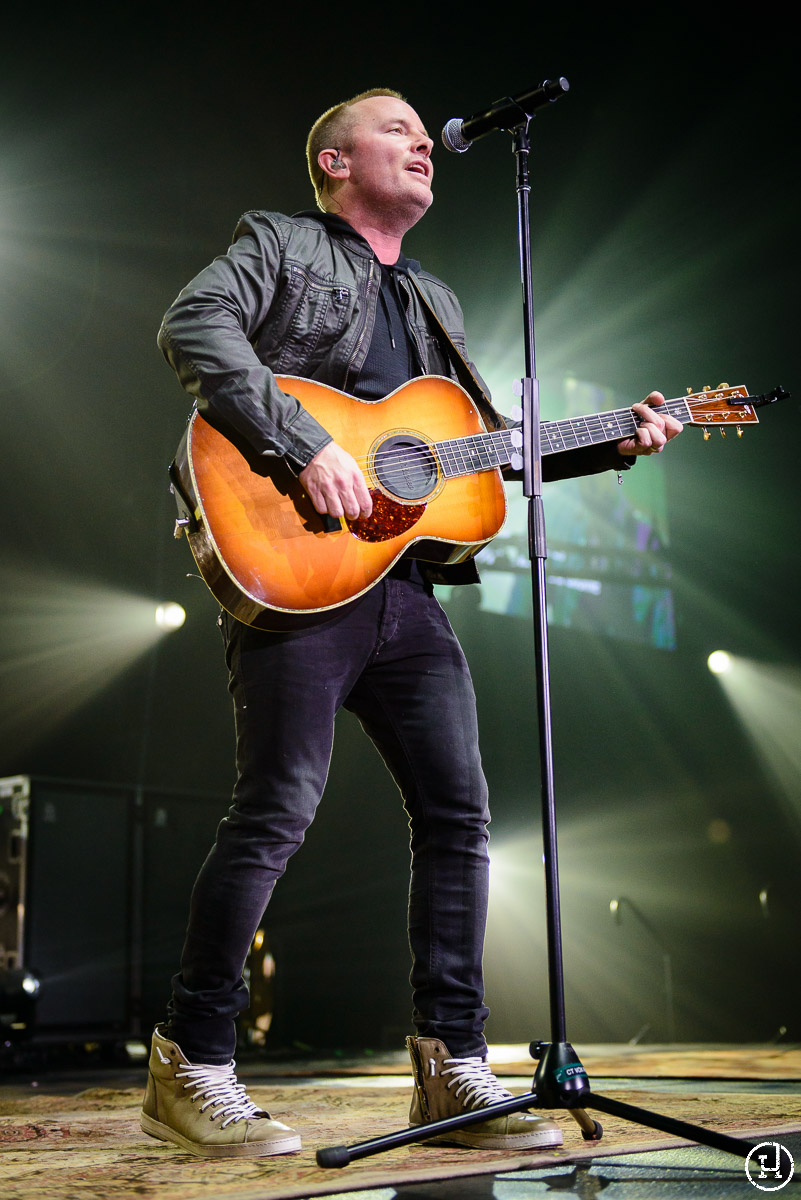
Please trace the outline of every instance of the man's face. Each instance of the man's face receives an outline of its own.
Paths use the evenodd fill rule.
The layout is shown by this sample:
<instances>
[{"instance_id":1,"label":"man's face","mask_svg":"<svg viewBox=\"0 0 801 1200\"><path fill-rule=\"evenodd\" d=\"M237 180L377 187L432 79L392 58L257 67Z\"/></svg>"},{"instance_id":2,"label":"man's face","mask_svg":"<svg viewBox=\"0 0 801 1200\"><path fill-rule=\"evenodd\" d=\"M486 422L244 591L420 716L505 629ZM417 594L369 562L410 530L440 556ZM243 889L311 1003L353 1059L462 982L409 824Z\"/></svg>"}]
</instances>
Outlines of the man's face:
<instances>
[{"instance_id":1,"label":"man's face","mask_svg":"<svg viewBox=\"0 0 801 1200\"><path fill-rule=\"evenodd\" d=\"M420 218L431 204L433 168L430 157L433 144L415 111L406 103L393 97L378 96L361 101L352 107L350 135L341 155L349 169L349 182L362 208L372 209L377 215L391 212L398 216L406 212L410 225Z\"/></svg>"}]
</instances>

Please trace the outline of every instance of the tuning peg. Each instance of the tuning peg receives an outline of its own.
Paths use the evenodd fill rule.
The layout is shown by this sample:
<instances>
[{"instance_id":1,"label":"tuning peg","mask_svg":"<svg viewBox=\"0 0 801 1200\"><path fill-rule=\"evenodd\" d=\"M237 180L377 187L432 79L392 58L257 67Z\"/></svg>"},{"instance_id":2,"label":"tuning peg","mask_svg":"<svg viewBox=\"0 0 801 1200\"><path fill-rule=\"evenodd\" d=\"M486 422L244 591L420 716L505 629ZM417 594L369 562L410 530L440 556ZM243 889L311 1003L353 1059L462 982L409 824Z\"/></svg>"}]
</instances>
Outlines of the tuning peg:
<instances>
[{"instance_id":1,"label":"tuning peg","mask_svg":"<svg viewBox=\"0 0 801 1200\"><path fill-rule=\"evenodd\" d=\"M705 441L710 440L711 434L708 428L704 427L703 433L703 437Z\"/></svg>"},{"instance_id":2,"label":"tuning peg","mask_svg":"<svg viewBox=\"0 0 801 1200\"><path fill-rule=\"evenodd\" d=\"M723 439L725 439L727 435L725 429L721 428L720 432Z\"/></svg>"},{"instance_id":3,"label":"tuning peg","mask_svg":"<svg viewBox=\"0 0 801 1200\"><path fill-rule=\"evenodd\" d=\"M730 387L731 386L727 383L729 382L721 382L718 386L718 390L722 389L726 389Z\"/></svg>"},{"instance_id":4,"label":"tuning peg","mask_svg":"<svg viewBox=\"0 0 801 1200\"><path fill-rule=\"evenodd\" d=\"M743 434L743 430L740 426L736 426L736 433L738 438L742 438Z\"/></svg>"},{"instance_id":5,"label":"tuning peg","mask_svg":"<svg viewBox=\"0 0 801 1200\"><path fill-rule=\"evenodd\" d=\"M711 391L711 389L710 385L705 385L702 389L703 392L707 392Z\"/></svg>"},{"instance_id":6,"label":"tuning peg","mask_svg":"<svg viewBox=\"0 0 801 1200\"><path fill-rule=\"evenodd\" d=\"M687 387L686 391L688 395L692 395L693 394L693 390L691 387Z\"/></svg>"}]
</instances>

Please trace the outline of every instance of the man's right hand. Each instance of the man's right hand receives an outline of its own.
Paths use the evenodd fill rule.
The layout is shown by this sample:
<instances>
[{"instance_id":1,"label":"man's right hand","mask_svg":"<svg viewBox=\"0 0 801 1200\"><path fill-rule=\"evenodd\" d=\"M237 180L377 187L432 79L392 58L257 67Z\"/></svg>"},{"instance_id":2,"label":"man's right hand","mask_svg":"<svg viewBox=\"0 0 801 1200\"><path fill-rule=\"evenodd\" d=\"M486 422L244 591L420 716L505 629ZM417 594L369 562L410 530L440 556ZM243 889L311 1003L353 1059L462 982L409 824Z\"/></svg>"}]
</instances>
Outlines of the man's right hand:
<instances>
[{"instance_id":1,"label":"man's right hand","mask_svg":"<svg viewBox=\"0 0 801 1200\"><path fill-rule=\"evenodd\" d=\"M299 474L299 479L317 511L336 518L344 516L352 519L369 517L372 511L372 502L364 476L354 458L333 440L323 448Z\"/></svg>"}]
</instances>

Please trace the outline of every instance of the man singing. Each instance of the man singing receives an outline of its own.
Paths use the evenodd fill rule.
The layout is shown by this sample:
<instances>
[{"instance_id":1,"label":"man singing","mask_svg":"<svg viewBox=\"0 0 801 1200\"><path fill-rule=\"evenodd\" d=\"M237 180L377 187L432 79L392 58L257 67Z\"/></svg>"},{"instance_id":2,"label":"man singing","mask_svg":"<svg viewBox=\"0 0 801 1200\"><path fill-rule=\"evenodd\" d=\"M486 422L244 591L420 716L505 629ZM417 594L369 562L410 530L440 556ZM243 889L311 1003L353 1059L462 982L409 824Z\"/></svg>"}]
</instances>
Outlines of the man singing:
<instances>
[{"instance_id":1,"label":"man singing","mask_svg":"<svg viewBox=\"0 0 801 1200\"><path fill-rule=\"evenodd\" d=\"M220 618L236 718L237 776L233 802L193 888L186 939L165 1022L154 1030L142 1129L197 1155L274 1155L300 1149L300 1135L253 1104L235 1075L236 1017L249 1003L242 969L275 884L304 837L323 793L332 745L335 713L343 706L357 716L398 785L410 824L411 864L408 918L415 1036L407 1038L415 1080L411 1123L428 1122L509 1097L487 1065L482 958L488 890L487 791L479 752L474 692L463 653L433 592L434 582L471 583L479 578L472 560L449 569L404 556L367 592L314 627L275 633L254 629L223 612ZM483 387L467 356L461 309L452 290L403 254L402 239L432 204L432 142L416 113L396 91L367 91L329 110L311 127L306 154L319 209L290 216L261 210L241 218L231 247L188 284L164 317L159 346L200 410L298 478L317 511L335 517L369 517L372 499L359 464L293 396L278 386L276 374L307 377L367 401L378 401L414 377L430 374L454 377L457 354ZM635 456L660 452L682 425L659 411L664 398L656 392L634 408L641 422L635 435L619 442L549 455L543 466L546 480L629 467ZM551 1119L526 1113L471 1124L448 1139L465 1147L515 1149L561 1145L562 1131Z\"/></svg>"}]
</instances>

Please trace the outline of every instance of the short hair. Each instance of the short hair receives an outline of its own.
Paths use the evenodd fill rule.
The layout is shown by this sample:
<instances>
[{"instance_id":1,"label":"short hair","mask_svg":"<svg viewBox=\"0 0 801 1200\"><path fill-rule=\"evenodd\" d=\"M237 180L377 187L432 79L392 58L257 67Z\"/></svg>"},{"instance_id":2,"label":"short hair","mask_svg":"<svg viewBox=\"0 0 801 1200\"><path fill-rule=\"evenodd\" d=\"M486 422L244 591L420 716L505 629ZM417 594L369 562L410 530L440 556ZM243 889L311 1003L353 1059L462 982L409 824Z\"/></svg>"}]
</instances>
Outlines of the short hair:
<instances>
[{"instance_id":1,"label":"short hair","mask_svg":"<svg viewBox=\"0 0 801 1200\"><path fill-rule=\"evenodd\" d=\"M406 102L405 97L395 90L386 88L377 88L362 92L328 109L314 123L307 138L306 151L307 164L318 207L324 210L322 195L326 184L327 176L318 163L318 156L323 149L331 147L340 149L348 145L353 119L350 109L360 101L381 96L391 97Z\"/></svg>"}]
</instances>

